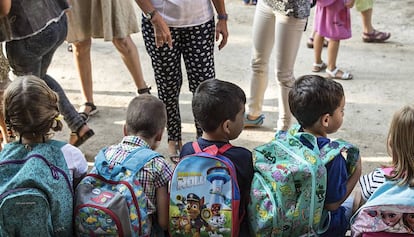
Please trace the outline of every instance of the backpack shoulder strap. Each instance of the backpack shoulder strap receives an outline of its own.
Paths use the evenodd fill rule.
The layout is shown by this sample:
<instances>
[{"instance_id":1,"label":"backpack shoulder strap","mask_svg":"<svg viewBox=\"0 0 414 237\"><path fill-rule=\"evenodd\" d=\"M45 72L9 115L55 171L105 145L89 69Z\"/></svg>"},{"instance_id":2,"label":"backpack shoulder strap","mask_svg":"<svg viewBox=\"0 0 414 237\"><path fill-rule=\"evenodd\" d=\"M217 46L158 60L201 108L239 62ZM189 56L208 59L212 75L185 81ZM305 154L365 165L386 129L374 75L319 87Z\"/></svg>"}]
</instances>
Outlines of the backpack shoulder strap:
<instances>
[{"instance_id":1,"label":"backpack shoulder strap","mask_svg":"<svg viewBox=\"0 0 414 237\"><path fill-rule=\"evenodd\" d=\"M194 141L192 144L193 150L194 148L195 153L205 152L211 155L215 155L214 156L219 154L221 155L223 154L233 146L229 143L226 144L219 148L215 145L212 145L207 147L202 150L199 145L197 141Z\"/></svg>"},{"instance_id":2,"label":"backpack shoulder strap","mask_svg":"<svg viewBox=\"0 0 414 237\"><path fill-rule=\"evenodd\" d=\"M137 147L136 149L132 150L122 163L116 165L112 167L109 167L110 165L106 159L105 154L106 148L100 150L95 160L95 167L99 174L108 179L115 176L126 169L127 169L134 173L138 172L144 165L152 159L156 157L160 157L162 155L157 152L145 147Z\"/></svg>"},{"instance_id":3,"label":"backpack shoulder strap","mask_svg":"<svg viewBox=\"0 0 414 237\"><path fill-rule=\"evenodd\" d=\"M350 175L354 172L356 165L357 162L360 157L359 150L357 147L352 144L340 139L335 139L337 140L332 140L329 144L325 145L321 150L320 157L322 160L324 164L326 164L330 161L334 159L338 154L342 154L345 159L349 175Z\"/></svg>"}]
</instances>

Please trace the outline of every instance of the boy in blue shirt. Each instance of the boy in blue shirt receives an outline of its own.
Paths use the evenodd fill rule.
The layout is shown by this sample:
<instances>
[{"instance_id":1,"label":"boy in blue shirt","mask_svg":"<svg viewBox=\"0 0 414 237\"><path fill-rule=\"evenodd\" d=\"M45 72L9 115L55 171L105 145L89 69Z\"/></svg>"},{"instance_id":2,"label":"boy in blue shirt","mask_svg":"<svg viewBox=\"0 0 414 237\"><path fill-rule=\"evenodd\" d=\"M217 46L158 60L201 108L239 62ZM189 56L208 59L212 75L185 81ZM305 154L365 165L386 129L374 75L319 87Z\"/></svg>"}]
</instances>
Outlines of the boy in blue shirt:
<instances>
[{"instance_id":1,"label":"boy in blue shirt","mask_svg":"<svg viewBox=\"0 0 414 237\"><path fill-rule=\"evenodd\" d=\"M301 130L314 135L317 139L317 145L321 148L330 142L328 135L336 132L342 125L344 113L345 99L343 88L340 84L333 80L326 79L317 75L306 75L299 78L295 83L289 94L289 102L290 110L301 126ZM331 217L329 224L328 230L320 236L328 236L337 237L344 236L349 226L350 218L354 211L353 199L350 195L358 180L361 174L361 159L359 159L354 172L350 175L347 170L345 159L340 153L332 160L326 164L327 174L327 188L324 209L331 213ZM302 143L313 150L313 145L306 139L301 139Z\"/></svg>"},{"instance_id":2,"label":"boy in blue shirt","mask_svg":"<svg viewBox=\"0 0 414 237\"><path fill-rule=\"evenodd\" d=\"M199 85L193 97L192 104L192 108L195 121L199 124L203 131L202 136L197 141L201 149L214 145L220 148L229 143L229 141L237 138L243 129L243 125L246 99L245 94L241 88L232 83L215 79L205 81ZM249 193L250 193L251 182L253 178L253 170L252 155L250 151L242 147L233 146L222 154L230 159L235 167L237 175L237 180L239 185L241 198L240 205L240 213L245 214L240 226L239 232L239 236L250 236L247 214L247 205L250 199ZM191 142L187 142L181 149L180 157L195 153Z\"/></svg>"}]
</instances>

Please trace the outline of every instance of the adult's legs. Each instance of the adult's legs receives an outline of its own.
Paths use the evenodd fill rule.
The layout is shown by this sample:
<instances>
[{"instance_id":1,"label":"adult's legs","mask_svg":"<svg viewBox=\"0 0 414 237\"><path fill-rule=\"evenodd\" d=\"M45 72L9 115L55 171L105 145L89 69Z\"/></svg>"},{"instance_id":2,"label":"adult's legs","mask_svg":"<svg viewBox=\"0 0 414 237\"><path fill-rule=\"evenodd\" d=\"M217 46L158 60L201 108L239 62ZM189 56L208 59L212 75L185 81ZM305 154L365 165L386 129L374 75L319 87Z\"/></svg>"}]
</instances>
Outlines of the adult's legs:
<instances>
[{"instance_id":1,"label":"adult's legs","mask_svg":"<svg viewBox=\"0 0 414 237\"><path fill-rule=\"evenodd\" d=\"M6 48L9 62L14 74L18 76L27 75L35 75L44 80L51 89L59 95L59 109L63 116L69 128L76 133L76 136L71 136L70 143L80 145L79 140L86 139L93 135L93 131L89 129L85 122L79 115L64 93L64 91L57 81L48 75L46 73L56 50L63 42L66 37L67 29L66 17L64 14L61 19L57 23L52 23L45 29L41 32L35 35L25 39L8 42Z\"/></svg>"},{"instance_id":2,"label":"adult's legs","mask_svg":"<svg viewBox=\"0 0 414 237\"><path fill-rule=\"evenodd\" d=\"M214 54L215 30L214 19L204 24L197 26L185 28L186 29L181 31L180 37L182 40L181 49L187 73L187 77L189 82L189 90L194 94L196 89L200 83L206 80L215 78ZM202 130L195 120L196 132L196 138L202 136ZM193 52L201 52L196 54Z\"/></svg>"},{"instance_id":3,"label":"adult's legs","mask_svg":"<svg viewBox=\"0 0 414 237\"><path fill-rule=\"evenodd\" d=\"M295 80L294 75L294 67L298 50L306 22L306 19L300 19L292 17L288 17L277 13L276 16L275 49L276 53L276 77L279 83L279 97L278 101L279 113L277 124L277 130L286 130L290 127L292 120L292 115L289 108L288 97L289 92L292 87Z\"/></svg>"},{"instance_id":4,"label":"adult's legs","mask_svg":"<svg viewBox=\"0 0 414 237\"><path fill-rule=\"evenodd\" d=\"M90 38L83 41L76 42L72 44L73 46L73 54L75 65L77 69L81 84L81 91L83 98L84 102L94 103L93 94L93 89L92 70L90 53L91 47L91 40ZM86 108L89 106L85 106L83 112L89 113L92 108Z\"/></svg>"},{"instance_id":5,"label":"adult's legs","mask_svg":"<svg viewBox=\"0 0 414 237\"><path fill-rule=\"evenodd\" d=\"M158 91L158 97L166 104L167 118L168 148L171 157L175 157L182 146L181 127L181 121L179 103L179 96L182 83L181 60L181 40L179 37L178 28L170 28L173 41L173 48L171 49L166 45L159 48L156 48L154 37L153 25L146 19L142 19L142 33L147 51L151 59Z\"/></svg>"},{"instance_id":6,"label":"adult's legs","mask_svg":"<svg viewBox=\"0 0 414 237\"><path fill-rule=\"evenodd\" d=\"M362 37L364 42L383 42L388 39L390 38L391 34L388 32L383 32L375 30L375 29L372 24L373 8L373 0L356 0L355 5L357 11L361 12L363 35Z\"/></svg>"},{"instance_id":7,"label":"adult's legs","mask_svg":"<svg viewBox=\"0 0 414 237\"><path fill-rule=\"evenodd\" d=\"M275 31L275 15L271 8L262 1L258 1L255 12L252 29L253 37L253 44L251 64L251 70L252 70L250 86L250 96L248 104L247 118L251 120L257 119L262 113L262 108L264 99L264 95L268 84L268 79L269 61L274 43Z\"/></svg>"},{"instance_id":8,"label":"adult's legs","mask_svg":"<svg viewBox=\"0 0 414 237\"><path fill-rule=\"evenodd\" d=\"M125 38L117 38L113 39L113 43L117 49L120 53L123 61L126 66L131 74L136 85L137 89L143 89L147 88L147 86L145 82L142 70L138 51L136 46L129 35Z\"/></svg>"}]
</instances>

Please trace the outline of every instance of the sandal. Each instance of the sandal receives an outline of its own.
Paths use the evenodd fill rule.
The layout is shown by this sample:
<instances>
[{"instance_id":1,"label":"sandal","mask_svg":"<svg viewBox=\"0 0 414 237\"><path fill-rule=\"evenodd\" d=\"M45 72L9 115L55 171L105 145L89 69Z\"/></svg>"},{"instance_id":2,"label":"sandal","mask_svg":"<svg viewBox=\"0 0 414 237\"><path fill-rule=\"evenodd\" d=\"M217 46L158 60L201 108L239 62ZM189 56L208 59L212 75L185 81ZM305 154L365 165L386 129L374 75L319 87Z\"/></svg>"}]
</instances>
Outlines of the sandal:
<instances>
[{"instance_id":1,"label":"sandal","mask_svg":"<svg viewBox=\"0 0 414 237\"><path fill-rule=\"evenodd\" d=\"M95 103L89 102L85 102L81 107L81 108L84 107L88 107L92 108L88 112L82 111L84 112L79 112L79 114L82 118L85 121L83 122L88 122L90 116L91 116L97 113L98 112L97 107L93 104Z\"/></svg>"},{"instance_id":2,"label":"sandal","mask_svg":"<svg viewBox=\"0 0 414 237\"><path fill-rule=\"evenodd\" d=\"M147 88L138 89L137 91L138 95L145 94L152 94L150 93L151 87L145 87Z\"/></svg>"},{"instance_id":3,"label":"sandal","mask_svg":"<svg viewBox=\"0 0 414 237\"><path fill-rule=\"evenodd\" d=\"M336 67L333 71L331 71L328 69L326 69L326 73L328 74L328 79L334 79L345 80L349 80L353 79L353 75L348 72L345 71L345 72Z\"/></svg>"},{"instance_id":4,"label":"sandal","mask_svg":"<svg viewBox=\"0 0 414 237\"><path fill-rule=\"evenodd\" d=\"M245 114L244 119L244 127L258 127L262 125L264 121L265 116L263 115L265 114L262 114L256 118L257 119L252 120L248 118L248 114Z\"/></svg>"},{"instance_id":5,"label":"sandal","mask_svg":"<svg viewBox=\"0 0 414 237\"><path fill-rule=\"evenodd\" d=\"M391 34L388 32L384 32L378 31L374 29L372 33L365 33L364 31L362 38L363 42L371 43L370 42L376 43L380 43L385 41L390 38Z\"/></svg>"},{"instance_id":6,"label":"sandal","mask_svg":"<svg viewBox=\"0 0 414 237\"><path fill-rule=\"evenodd\" d=\"M171 162L175 165L179 164L178 163L181 159L180 154L180 150L178 141L176 141L175 144L175 153L169 155L169 158Z\"/></svg>"},{"instance_id":7,"label":"sandal","mask_svg":"<svg viewBox=\"0 0 414 237\"><path fill-rule=\"evenodd\" d=\"M312 48L314 47L313 44L314 39L311 37L309 37L307 42L307 46L308 48ZM329 41L325 39L324 40L323 47L328 47L328 45Z\"/></svg>"},{"instance_id":8,"label":"sandal","mask_svg":"<svg viewBox=\"0 0 414 237\"><path fill-rule=\"evenodd\" d=\"M318 64L319 63L313 63L312 73L313 72L319 72L324 71L327 67L327 66L322 60L322 62Z\"/></svg>"},{"instance_id":9,"label":"sandal","mask_svg":"<svg viewBox=\"0 0 414 237\"><path fill-rule=\"evenodd\" d=\"M79 147L81 145L91 137L95 134L93 130L91 129L90 129L81 136L80 137L79 132L83 126L77 131L76 132L72 132L70 136L76 136L77 138L77 139L72 145L76 147Z\"/></svg>"}]
</instances>

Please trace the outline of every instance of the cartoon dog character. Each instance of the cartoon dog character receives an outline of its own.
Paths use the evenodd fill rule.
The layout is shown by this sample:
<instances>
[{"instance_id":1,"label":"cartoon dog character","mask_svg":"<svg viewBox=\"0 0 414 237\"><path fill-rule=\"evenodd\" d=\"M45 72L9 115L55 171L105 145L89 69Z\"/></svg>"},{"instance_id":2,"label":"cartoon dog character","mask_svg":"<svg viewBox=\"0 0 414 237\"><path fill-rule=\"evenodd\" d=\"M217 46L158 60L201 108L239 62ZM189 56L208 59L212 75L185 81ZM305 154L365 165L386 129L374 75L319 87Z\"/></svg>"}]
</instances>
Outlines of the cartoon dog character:
<instances>
[{"instance_id":1,"label":"cartoon dog character","mask_svg":"<svg viewBox=\"0 0 414 237\"><path fill-rule=\"evenodd\" d=\"M204 197L200 198L200 197L193 193L189 193L186 199L186 203L187 213L190 221L190 225L185 226L185 233L189 234L192 230L193 234L192 237L199 237L201 236L200 231L203 226L207 229L211 228L210 227L209 224L201 217L201 213L204 208L205 210Z\"/></svg>"}]
</instances>

